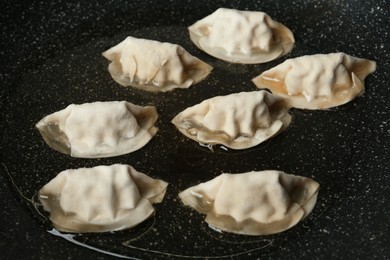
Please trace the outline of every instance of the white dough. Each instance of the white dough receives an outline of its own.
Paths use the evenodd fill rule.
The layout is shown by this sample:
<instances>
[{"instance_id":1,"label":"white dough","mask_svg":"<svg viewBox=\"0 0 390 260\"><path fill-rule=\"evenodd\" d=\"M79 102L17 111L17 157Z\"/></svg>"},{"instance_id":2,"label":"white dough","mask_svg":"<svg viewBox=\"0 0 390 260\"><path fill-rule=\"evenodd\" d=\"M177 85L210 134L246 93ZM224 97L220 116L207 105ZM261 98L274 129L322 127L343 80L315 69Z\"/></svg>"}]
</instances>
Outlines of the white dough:
<instances>
[{"instance_id":1,"label":"white dough","mask_svg":"<svg viewBox=\"0 0 390 260\"><path fill-rule=\"evenodd\" d=\"M290 52L295 42L293 34L286 26L275 21L264 12L254 11L241 11L233 9L220 8L210 15L198 21L189 27L190 37L196 46L210 55L228 62L250 64L267 62L275 59Z\"/></svg>"},{"instance_id":2,"label":"white dough","mask_svg":"<svg viewBox=\"0 0 390 260\"><path fill-rule=\"evenodd\" d=\"M114 101L110 102L96 102L77 105L73 104L62 110L47 116L40 120L36 125L48 145L57 150L75 157L92 158L108 157L120 155L135 151L147 144L157 131L157 129L154 125L158 117L156 108L152 106L141 107L125 101Z\"/></svg>"},{"instance_id":3,"label":"white dough","mask_svg":"<svg viewBox=\"0 0 390 260\"><path fill-rule=\"evenodd\" d=\"M315 205L318 193L319 185L318 183L308 178L284 173L279 171L264 171L256 172L252 172L237 174L223 174L209 181L189 188L180 193L179 196L184 204L193 208L199 212L207 215L205 221L211 226L223 231L248 235L264 235L277 233L292 227L309 214Z\"/></svg>"},{"instance_id":4,"label":"white dough","mask_svg":"<svg viewBox=\"0 0 390 260\"><path fill-rule=\"evenodd\" d=\"M266 91L254 91L252 92L244 92L232 94L225 96L219 96L208 99L194 106L187 108L175 117L172 122L184 135L200 143L213 145L220 144L233 149L245 149L255 146L277 134L288 126L292 117L288 114L287 109L284 105L284 100Z\"/></svg>"},{"instance_id":5,"label":"white dough","mask_svg":"<svg viewBox=\"0 0 390 260\"><path fill-rule=\"evenodd\" d=\"M110 166L99 166L92 168L83 168L71 170L66 170L61 172L47 184L40 189L38 196L46 211L50 211L50 218L55 228L61 231L70 232L101 232L125 229L132 227L140 223L149 217L154 213L153 203L160 203L164 197L168 184L163 181L151 178L128 165L115 164Z\"/></svg>"},{"instance_id":6,"label":"white dough","mask_svg":"<svg viewBox=\"0 0 390 260\"><path fill-rule=\"evenodd\" d=\"M188 53L184 48L178 45L169 43L164 43L156 41L131 37L127 37L124 41L104 52L103 56L111 62L108 69L111 75L116 82L123 86L130 86L149 91L159 91L163 92L172 90L175 88L187 88L205 78L211 72L212 67L204 62Z\"/></svg>"},{"instance_id":7,"label":"white dough","mask_svg":"<svg viewBox=\"0 0 390 260\"><path fill-rule=\"evenodd\" d=\"M308 109L323 109L341 105L346 103L358 96L364 93L364 80L367 75L375 71L376 67L376 63L370 60L353 57L344 53L331 53L329 54L319 54L289 59L273 68L264 72L253 80L257 87L262 88L268 88L274 94L282 96L289 100L292 107Z\"/></svg>"}]
</instances>

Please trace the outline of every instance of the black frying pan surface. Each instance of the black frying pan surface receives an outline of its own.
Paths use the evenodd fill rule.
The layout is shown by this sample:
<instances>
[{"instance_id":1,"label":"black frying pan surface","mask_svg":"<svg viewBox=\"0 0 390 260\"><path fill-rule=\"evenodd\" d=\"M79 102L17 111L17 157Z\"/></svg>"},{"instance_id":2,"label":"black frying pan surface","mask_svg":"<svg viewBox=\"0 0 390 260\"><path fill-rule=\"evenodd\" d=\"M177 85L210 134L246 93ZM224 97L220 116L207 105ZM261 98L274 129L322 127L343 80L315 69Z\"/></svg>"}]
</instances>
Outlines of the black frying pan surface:
<instances>
[{"instance_id":1,"label":"black frying pan surface","mask_svg":"<svg viewBox=\"0 0 390 260\"><path fill-rule=\"evenodd\" d=\"M100 1L92 4L55 1L50 3L11 3L1 8L2 30L2 84L1 95L2 127L1 203L3 210L0 225L0 252L5 259L64 259L68 258L103 259L114 257L153 258L240 258L244 257L271 258L342 258L389 257L389 153L390 129L388 77L389 55L389 8L385 1L241 1L237 3L226 2L192 1L148 2ZM257 89L250 80L257 75L289 58L310 54L335 52L342 51L354 56L371 59L377 62L377 71L366 79L366 94L343 106L323 111L291 110L293 118L290 128L273 139L248 150L238 151L218 149L211 151L184 137L170 122L175 115L187 107L214 96ZM58 173L64 169L114 164L126 163L151 176L169 182L168 192L162 203L155 206L156 215L135 228L118 232L97 234L62 234L54 232L45 212L41 215L32 202L37 191ZM207 227L201 214L181 205L177 193L192 185L206 181L224 172L235 173L266 169L275 169L312 178L321 184L317 205L308 218L289 230L276 235L252 237L217 232ZM110 100L126 100L139 105L155 105L160 115L157 124L159 131L152 141L139 151L118 157L99 159L82 159L60 154L47 146L34 126L43 116L65 108L68 104ZM296 46L290 54L271 62L259 65L230 64L211 57L197 49L189 39L187 27L220 7L265 11L276 20L283 23L293 31L296 39ZM213 72L202 82L186 90L177 90L167 93L151 93L119 86L111 78L107 70L108 62L100 55L103 51L123 40L127 35L176 43L214 67Z\"/></svg>"}]
</instances>

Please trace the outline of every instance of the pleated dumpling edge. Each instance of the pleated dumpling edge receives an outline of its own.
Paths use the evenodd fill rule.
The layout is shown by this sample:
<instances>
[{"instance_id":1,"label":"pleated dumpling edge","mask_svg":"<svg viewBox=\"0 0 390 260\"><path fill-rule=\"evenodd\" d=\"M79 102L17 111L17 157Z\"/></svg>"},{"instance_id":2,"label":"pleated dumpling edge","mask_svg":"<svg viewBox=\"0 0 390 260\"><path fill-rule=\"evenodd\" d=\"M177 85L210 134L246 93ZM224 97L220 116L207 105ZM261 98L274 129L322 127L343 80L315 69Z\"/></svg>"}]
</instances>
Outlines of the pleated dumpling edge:
<instances>
[{"instance_id":1,"label":"pleated dumpling edge","mask_svg":"<svg viewBox=\"0 0 390 260\"><path fill-rule=\"evenodd\" d=\"M209 181L188 188L180 193L179 196L184 205L192 207L197 211L206 215L205 222L212 227L223 231L228 232L246 235L265 235L278 233L286 230L292 227L307 216L312 210L316 204L319 188L319 184L310 178L289 174L279 171L269 170L267 171L251 172L232 174L222 174Z\"/></svg>"},{"instance_id":2,"label":"pleated dumpling edge","mask_svg":"<svg viewBox=\"0 0 390 260\"><path fill-rule=\"evenodd\" d=\"M164 198L168 184L164 181L152 178L143 173L136 171L132 166L121 164L116 164L108 166L103 165L90 168L69 169L61 172L54 178L40 189L38 193L38 197L45 210L50 213L50 219L54 227L60 231L81 233L90 232L103 232L119 230L130 228L142 222L154 214L155 210L151 204L160 203Z\"/></svg>"},{"instance_id":3,"label":"pleated dumpling edge","mask_svg":"<svg viewBox=\"0 0 390 260\"><path fill-rule=\"evenodd\" d=\"M252 80L258 88L264 89L268 89L274 94L283 97L289 102L292 107L304 109L325 109L342 105L365 93L364 79L376 70L376 62L366 59L354 57L344 53L336 53L308 55L290 59L262 73Z\"/></svg>"},{"instance_id":4,"label":"pleated dumpling edge","mask_svg":"<svg viewBox=\"0 0 390 260\"><path fill-rule=\"evenodd\" d=\"M162 42L146 39L141 39L130 36L115 46L103 52L103 56L110 61L108 69L113 79L122 86L129 86L148 91L157 92L166 92L178 88L188 88L206 78L213 68L208 64L187 52L184 48L179 45L166 42Z\"/></svg>"},{"instance_id":5,"label":"pleated dumpling edge","mask_svg":"<svg viewBox=\"0 0 390 260\"><path fill-rule=\"evenodd\" d=\"M250 92L243 92L231 94L224 96L218 96L205 100L198 104L188 108L181 112L173 118L172 122L180 132L189 138L205 145L211 146L219 144L228 148L240 150L249 148L257 145L285 130L291 121L291 116L288 112L288 108L283 98L277 97L266 91L254 91Z\"/></svg>"},{"instance_id":6,"label":"pleated dumpling edge","mask_svg":"<svg viewBox=\"0 0 390 260\"><path fill-rule=\"evenodd\" d=\"M190 34L190 38L197 47L212 56L222 60L234 63L252 64L263 63L273 60L290 52L294 45L295 41L294 36L290 29L284 25L273 20L268 14L258 11L242 11L233 9L219 8L215 12L191 25L188 29Z\"/></svg>"},{"instance_id":7,"label":"pleated dumpling edge","mask_svg":"<svg viewBox=\"0 0 390 260\"><path fill-rule=\"evenodd\" d=\"M158 114L155 106L138 106L126 101L109 101L105 102L96 102L80 104L72 104L62 110L46 116L39 121L36 126L47 144L54 149L58 151L75 157L88 158L94 158L111 157L129 153L140 149L148 143L156 133L158 129L155 124L158 118Z\"/></svg>"}]
</instances>

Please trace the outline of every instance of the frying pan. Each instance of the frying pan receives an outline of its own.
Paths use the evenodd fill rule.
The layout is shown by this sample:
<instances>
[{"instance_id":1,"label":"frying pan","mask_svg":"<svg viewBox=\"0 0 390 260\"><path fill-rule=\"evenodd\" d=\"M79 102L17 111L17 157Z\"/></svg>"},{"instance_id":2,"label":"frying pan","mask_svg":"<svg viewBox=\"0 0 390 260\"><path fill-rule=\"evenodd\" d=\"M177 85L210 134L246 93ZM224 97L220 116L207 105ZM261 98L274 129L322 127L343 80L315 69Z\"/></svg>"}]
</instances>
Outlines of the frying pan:
<instances>
[{"instance_id":1,"label":"frying pan","mask_svg":"<svg viewBox=\"0 0 390 260\"><path fill-rule=\"evenodd\" d=\"M390 93L388 89L389 47L389 7L387 1L347 1L178 1L103 1L83 2L58 0L49 2L31 1L2 2L0 10L2 31L1 50L1 182L0 253L2 259L105 259L124 257L145 259L172 258L256 258L267 259L290 258L390 258L389 235L390 212L389 193ZM307 54L339 52L377 61L377 71L366 78L366 93L344 106L321 111L291 109L292 123L286 131L269 141L249 150L239 151L217 149L211 151L186 138L177 131L169 121L180 111L209 97L256 89L249 79L287 59ZM151 176L165 180L170 184L164 201L156 207L156 215L133 229L118 232L97 234L62 234L55 231L38 205L34 204L36 192L59 172L66 169L110 164L126 163ZM321 184L317 206L305 220L289 230L276 235L252 237L220 233L208 228L202 216L189 208L183 207L177 197L178 192L188 187L208 180L224 172L235 173L267 169L275 169L312 178ZM55 151L45 144L34 126L43 116L65 108L68 104L98 101L125 100L141 105L155 105L160 115L158 122L159 131L149 144L137 152L112 158L94 159L73 158ZM277 21L282 22L294 32L297 44L291 53L274 61L259 65L245 65L231 64L215 59L197 49L189 40L187 26L213 12L220 7L264 11ZM129 35L180 44L192 54L211 64L215 68L207 79L187 90L177 90L167 93L150 93L120 86L113 81L107 71L107 62L100 54Z\"/></svg>"}]
</instances>

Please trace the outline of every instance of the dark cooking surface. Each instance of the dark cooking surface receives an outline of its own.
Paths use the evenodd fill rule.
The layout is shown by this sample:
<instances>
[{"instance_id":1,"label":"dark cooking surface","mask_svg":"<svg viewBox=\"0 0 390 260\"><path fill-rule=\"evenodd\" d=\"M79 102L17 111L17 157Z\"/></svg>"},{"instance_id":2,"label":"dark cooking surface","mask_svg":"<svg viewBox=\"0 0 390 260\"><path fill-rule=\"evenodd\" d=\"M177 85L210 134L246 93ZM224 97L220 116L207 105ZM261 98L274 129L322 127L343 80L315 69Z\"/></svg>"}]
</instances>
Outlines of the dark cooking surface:
<instances>
[{"instance_id":1,"label":"dark cooking surface","mask_svg":"<svg viewBox=\"0 0 390 260\"><path fill-rule=\"evenodd\" d=\"M303 1L299 3L283 1L262 1L255 5L252 0L233 5L225 2L198 1L190 2L179 0L152 4L141 1L118 1L83 4L58 1L48 4L37 2L25 4L13 3L0 9L2 30L1 67L2 154L0 199L3 213L0 218L0 253L3 259L64 259L68 258L105 259L109 256L76 245L48 233L51 224L37 216L27 200L20 197L14 186L27 198L31 198L39 188L61 171L70 168L127 162L138 170L170 182L168 193L162 204L156 207L156 216L131 231L78 237L81 242L117 253L148 259L177 255L196 256L255 256L263 258L340 257L365 257L390 258L389 215L389 169L390 115L388 82L389 52L389 8L384 1ZM354 56L376 60L378 69L366 79L366 94L347 105L326 111L292 110L293 121L288 130L272 140L247 151L225 151L218 149L213 153L182 136L169 121L181 110L211 96L255 89L250 79L287 58L307 54L343 51ZM247 237L216 233L205 226L200 215L190 209L182 207L176 196L179 191L199 182L208 180L222 172L241 172L265 169L276 169L313 178L321 184L318 202L311 215L302 223L280 235L259 237ZM43 116L61 109L72 103L125 99L140 105L155 104L160 115L158 122L159 132L146 147L135 153L114 158L90 160L72 158L54 151L45 145L33 125ZM227 7L265 11L276 20L285 24L294 32L297 44L289 56L263 65L235 65L216 60L196 49L189 40L186 27L219 7ZM207 79L187 90L180 90L160 95L124 88L114 83L106 70L107 62L99 55L102 51L123 39L126 34L181 44L191 53L214 66L214 70ZM121 246L121 242L136 238L128 244L133 248Z\"/></svg>"}]
</instances>

